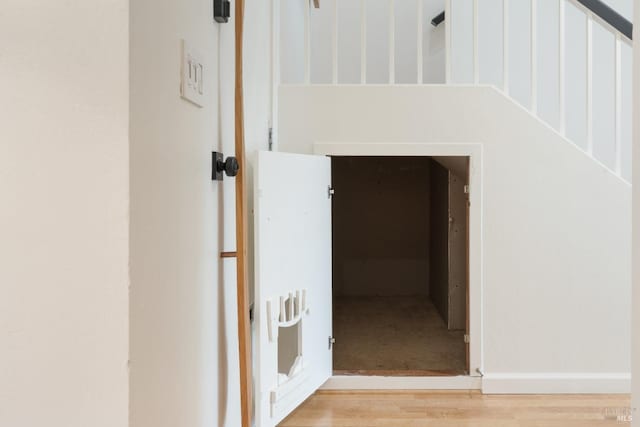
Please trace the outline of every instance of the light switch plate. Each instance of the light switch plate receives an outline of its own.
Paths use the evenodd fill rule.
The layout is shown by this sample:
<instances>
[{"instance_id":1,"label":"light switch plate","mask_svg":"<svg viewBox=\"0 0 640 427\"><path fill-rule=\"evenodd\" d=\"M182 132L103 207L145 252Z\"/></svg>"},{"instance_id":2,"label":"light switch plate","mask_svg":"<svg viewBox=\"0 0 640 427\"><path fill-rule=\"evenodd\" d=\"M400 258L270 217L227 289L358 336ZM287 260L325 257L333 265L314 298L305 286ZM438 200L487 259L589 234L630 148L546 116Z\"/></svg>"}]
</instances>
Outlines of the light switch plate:
<instances>
[{"instance_id":1,"label":"light switch plate","mask_svg":"<svg viewBox=\"0 0 640 427\"><path fill-rule=\"evenodd\" d=\"M203 56L186 41L182 39L181 44L182 55L181 72L181 85L180 87L181 97L200 107L204 107L205 75Z\"/></svg>"}]
</instances>

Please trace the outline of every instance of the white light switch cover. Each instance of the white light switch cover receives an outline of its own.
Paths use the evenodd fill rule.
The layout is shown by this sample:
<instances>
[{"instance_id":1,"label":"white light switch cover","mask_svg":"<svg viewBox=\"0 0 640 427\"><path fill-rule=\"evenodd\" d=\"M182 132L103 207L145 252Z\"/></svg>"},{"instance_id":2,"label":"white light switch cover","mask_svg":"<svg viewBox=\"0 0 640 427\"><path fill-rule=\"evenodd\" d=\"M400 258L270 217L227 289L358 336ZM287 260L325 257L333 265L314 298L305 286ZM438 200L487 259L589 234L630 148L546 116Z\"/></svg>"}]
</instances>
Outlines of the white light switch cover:
<instances>
[{"instance_id":1,"label":"white light switch cover","mask_svg":"<svg viewBox=\"0 0 640 427\"><path fill-rule=\"evenodd\" d=\"M204 76L205 72L203 58L201 54L184 40L181 43L182 56L181 71L181 84L180 89L182 98L191 102L200 107L204 107Z\"/></svg>"}]
</instances>

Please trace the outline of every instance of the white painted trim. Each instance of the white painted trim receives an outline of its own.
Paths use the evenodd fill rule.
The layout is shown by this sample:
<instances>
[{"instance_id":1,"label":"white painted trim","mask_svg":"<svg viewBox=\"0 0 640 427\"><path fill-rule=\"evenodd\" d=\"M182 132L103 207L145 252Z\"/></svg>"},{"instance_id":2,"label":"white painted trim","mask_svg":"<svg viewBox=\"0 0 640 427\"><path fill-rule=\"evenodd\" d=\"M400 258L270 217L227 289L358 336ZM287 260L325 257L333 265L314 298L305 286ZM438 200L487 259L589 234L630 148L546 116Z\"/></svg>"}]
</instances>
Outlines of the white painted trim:
<instances>
[{"instance_id":1,"label":"white painted trim","mask_svg":"<svg viewBox=\"0 0 640 427\"><path fill-rule=\"evenodd\" d=\"M503 90L506 95L509 95L509 0L503 0Z\"/></svg>"},{"instance_id":2,"label":"white painted trim","mask_svg":"<svg viewBox=\"0 0 640 427\"><path fill-rule=\"evenodd\" d=\"M333 376L319 389L324 390L480 390L482 387L482 377L457 376L411 377L357 376Z\"/></svg>"},{"instance_id":3,"label":"white painted trim","mask_svg":"<svg viewBox=\"0 0 640 427\"><path fill-rule=\"evenodd\" d=\"M537 88L538 74L538 53L537 30L537 0L530 0L530 27L531 32L530 37L530 54L531 80L530 85L531 95L531 110L534 115L538 116L538 92Z\"/></svg>"},{"instance_id":4,"label":"white painted trim","mask_svg":"<svg viewBox=\"0 0 640 427\"><path fill-rule=\"evenodd\" d=\"M473 78L474 84L479 84L480 82L479 50L479 9L478 0L473 0Z\"/></svg>"},{"instance_id":5,"label":"white painted trim","mask_svg":"<svg viewBox=\"0 0 640 427\"><path fill-rule=\"evenodd\" d=\"M389 39L389 84L395 84L395 0L389 0L389 35L388 33Z\"/></svg>"},{"instance_id":6,"label":"white painted trim","mask_svg":"<svg viewBox=\"0 0 640 427\"><path fill-rule=\"evenodd\" d=\"M603 393L630 393L631 375L627 373L604 373L600 374L586 373L576 373L572 374L562 373L486 373L482 379L482 394L580 394Z\"/></svg>"},{"instance_id":7,"label":"white painted trim","mask_svg":"<svg viewBox=\"0 0 640 427\"><path fill-rule=\"evenodd\" d=\"M423 0L418 0L417 3L417 62L417 84L423 84L423 40L424 35L423 32Z\"/></svg>"},{"instance_id":8,"label":"white painted trim","mask_svg":"<svg viewBox=\"0 0 640 427\"><path fill-rule=\"evenodd\" d=\"M280 0L272 0L271 19L272 32L271 37L271 106L269 126L272 130L272 140L273 144L272 149L276 151L278 122L277 124L278 112L278 100L280 80L280 65L281 61L280 54Z\"/></svg>"},{"instance_id":9,"label":"white painted trim","mask_svg":"<svg viewBox=\"0 0 640 427\"><path fill-rule=\"evenodd\" d=\"M361 0L361 29L360 38L361 36L360 45L360 62L361 84L366 84L367 76L367 33L366 0Z\"/></svg>"},{"instance_id":10,"label":"white painted trim","mask_svg":"<svg viewBox=\"0 0 640 427\"><path fill-rule=\"evenodd\" d=\"M338 25L339 21L338 14L338 0L334 0L332 11L332 16L333 20L332 25L332 84L338 84L338 44Z\"/></svg>"},{"instance_id":11,"label":"white painted trim","mask_svg":"<svg viewBox=\"0 0 640 427\"><path fill-rule=\"evenodd\" d=\"M587 65L586 63L587 71L587 85L586 89L587 93L587 101L586 105L587 111L587 145L586 152L593 158L593 17L590 12L587 16Z\"/></svg>"},{"instance_id":12,"label":"white painted trim","mask_svg":"<svg viewBox=\"0 0 640 427\"><path fill-rule=\"evenodd\" d=\"M305 0L304 21L304 81L306 85L310 84L311 74L311 11L310 2Z\"/></svg>"},{"instance_id":13,"label":"white painted trim","mask_svg":"<svg viewBox=\"0 0 640 427\"><path fill-rule=\"evenodd\" d=\"M452 84L452 24L452 0L445 0L445 19L444 23L445 27L445 80L446 84Z\"/></svg>"},{"instance_id":14,"label":"white painted trim","mask_svg":"<svg viewBox=\"0 0 640 427\"><path fill-rule=\"evenodd\" d=\"M470 156L469 182L470 188L469 271L470 278L469 291L470 350L470 372L474 375L483 371L482 332L483 257L482 248L483 237L482 216L483 191L482 178L482 153L483 149L481 143L361 143L318 142L314 143L314 153L319 155L342 156Z\"/></svg>"},{"instance_id":15,"label":"white painted trim","mask_svg":"<svg viewBox=\"0 0 640 427\"><path fill-rule=\"evenodd\" d=\"M622 72L622 43L620 34L616 34L615 43L615 57L614 61L615 73L615 86L614 90L615 102L615 137L614 141L615 149L615 160L614 171L621 176L622 160L622 117L623 113L622 106L622 87L623 83Z\"/></svg>"},{"instance_id":16,"label":"white painted trim","mask_svg":"<svg viewBox=\"0 0 640 427\"><path fill-rule=\"evenodd\" d=\"M566 36L565 32L566 10L565 0L559 0L559 25L558 29L559 49L559 69L558 71L559 87L558 95L559 93L559 110L560 116L559 131L564 137L566 134L566 66Z\"/></svg>"}]
</instances>

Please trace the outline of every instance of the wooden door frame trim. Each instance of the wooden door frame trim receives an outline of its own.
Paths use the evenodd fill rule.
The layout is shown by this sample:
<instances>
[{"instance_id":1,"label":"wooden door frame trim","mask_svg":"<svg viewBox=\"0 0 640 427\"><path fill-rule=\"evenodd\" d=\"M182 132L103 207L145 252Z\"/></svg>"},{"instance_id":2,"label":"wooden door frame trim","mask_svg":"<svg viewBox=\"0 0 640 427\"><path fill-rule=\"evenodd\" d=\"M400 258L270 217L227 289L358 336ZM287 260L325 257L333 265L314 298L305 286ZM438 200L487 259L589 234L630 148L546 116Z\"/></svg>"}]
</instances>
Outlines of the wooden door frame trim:
<instances>
[{"instance_id":1,"label":"wooden door frame trim","mask_svg":"<svg viewBox=\"0 0 640 427\"><path fill-rule=\"evenodd\" d=\"M468 233L469 243L469 262L468 266L469 282L468 286L469 300L468 314L470 342L470 359L469 376L474 377L481 376L483 371L483 339L482 318L483 271L482 252L483 233L482 224L482 168L483 148L481 143L411 143L377 142L373 143L363 142L323 142L314 143L314 154L330 156L469 156L469 172L470 200Z\"/></svg>"}]
</instances>

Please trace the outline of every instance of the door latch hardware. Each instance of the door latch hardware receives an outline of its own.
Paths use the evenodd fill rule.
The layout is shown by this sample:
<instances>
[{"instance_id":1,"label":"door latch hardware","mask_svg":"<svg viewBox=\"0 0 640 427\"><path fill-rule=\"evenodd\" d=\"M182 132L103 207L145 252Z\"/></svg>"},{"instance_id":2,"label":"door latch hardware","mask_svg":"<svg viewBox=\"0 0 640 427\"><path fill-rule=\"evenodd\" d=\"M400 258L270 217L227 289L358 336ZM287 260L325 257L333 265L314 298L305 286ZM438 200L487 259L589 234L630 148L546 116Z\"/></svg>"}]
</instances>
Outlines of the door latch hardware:
<instances>
[{"instance_id":1,"label":"door latch hardware","mask_svg":"<svg viewBox=\"0 0 640 427\"><path fill-rule=\"evenodd\" d=\"M335 189L334 189L330 186L328 186L328 197L330 200L335 193Z\"/></svg>"},{"instance_id":2,"label":"door latch hardware","mask_svg":"<svg viewBox=\"0 0 640 427\"><path fill-rule=\"evenodd\" d=\"M329 350L331 350L336 341L334 337L330 336L328 338L328 346Z\"/></svg>"}]
</instances>

